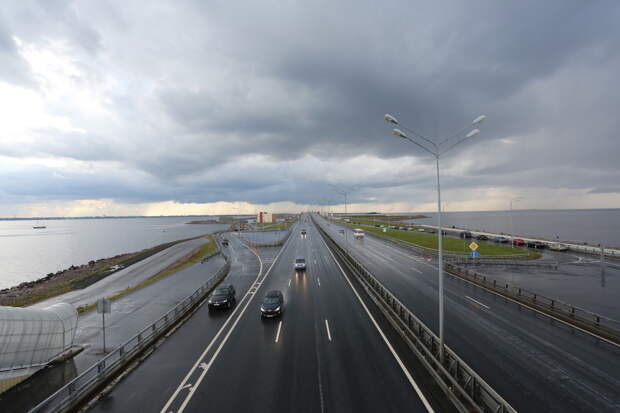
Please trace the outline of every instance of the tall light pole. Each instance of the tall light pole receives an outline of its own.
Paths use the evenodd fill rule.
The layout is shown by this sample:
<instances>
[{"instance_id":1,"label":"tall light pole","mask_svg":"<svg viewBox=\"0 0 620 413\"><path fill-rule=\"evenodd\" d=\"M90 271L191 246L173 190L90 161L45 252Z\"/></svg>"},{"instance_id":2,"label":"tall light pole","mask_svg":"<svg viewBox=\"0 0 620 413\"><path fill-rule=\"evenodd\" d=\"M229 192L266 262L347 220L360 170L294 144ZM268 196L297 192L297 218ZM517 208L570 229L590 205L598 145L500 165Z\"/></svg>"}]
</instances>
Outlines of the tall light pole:
<instances>
[{"instance_id":1,"label":"tall light pole","mask_svg":"<svg viewBox=\"0 0 620 413\"><path fill-rule=\"evenodd\" d=\"M512 248L514 248L514 235L513 214L513 202L517 202L523 199L523 197L519 196L520 197L512 198L510 201L510 220L511 230L510 228L511 234L510 239Z\"/></svg>"},{"instance_id":2,"label":"tall light pole","mask_svg":"<svg viewBox=\"0 0 620 413\"><path fill-rule=\"evenodd\" d=\"M347 207L347 198L349 194L357 189L358 188L352 188L340 187L335 185L329 184L336 193L341 195L344 196L344 201L345 213L344 213L345 225L346 227ZM345 229L345 248L348 252L348 230Z\"/></svg>"},{"instance_id":3,"label":"tall light pole","mask_svg":"<svg viewBox=\"0 0 620 413\"><path fill-rule=\"evenodd\" d=\"M438 225L438 261L439 295L439 326L440 348L440 360L443 365L445 357L444 334L444 296L443 247L442 242L443 234L441 222L441 199L440 174L439 161L441 156L459 144L479 134L480 130L475 128L465 135L463 135L466 130L470 128L470 125L449 137L437 143L406 127L401 124L400 125L410 133L413 137L407 135L399 129L393 129L393 135L400 137L414 144L435 157L436 163L437 201ZM398 120L390 114L386 114L383 119L390 124L399 125ZM471 126L476 126L482 123L486 119L486 115L481 115L472 121Z\"/></svg>"}]
</instances>

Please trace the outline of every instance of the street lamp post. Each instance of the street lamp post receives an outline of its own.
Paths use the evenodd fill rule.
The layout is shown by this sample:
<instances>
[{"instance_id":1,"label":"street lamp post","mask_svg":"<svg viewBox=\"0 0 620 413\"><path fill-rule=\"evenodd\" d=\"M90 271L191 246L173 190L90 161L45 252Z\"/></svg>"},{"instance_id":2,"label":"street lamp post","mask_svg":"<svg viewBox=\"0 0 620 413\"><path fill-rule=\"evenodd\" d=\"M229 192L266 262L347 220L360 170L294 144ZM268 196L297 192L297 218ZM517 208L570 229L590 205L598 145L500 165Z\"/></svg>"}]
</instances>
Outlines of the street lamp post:
<instances>
[{"instance_id":1,"label":"street lamp post","mask_svg":"<svg viewBox=\"0 0 620 413\"><path fill-rule=\"evenodd\" d=\"M437 197L438 229L438 258L439 292L439 326L440 348L440 360L443 365L445 357L444 334L444 290L443 253L443 244L442 242L443 234L441 222L441 198L440 175L439 161L441 156L459 144L479 134L480 130L475 128L463 136L464 132L471 127L468 126L455 134L437 143L406 127L399 123L397 119L389 114L385 114L384 120L389 123L396 125L400 125L411 134L413 138L407 135L399 129L393 129L393 135L400 137L414 144L435 157L436 165ZM473 120L471 126L476 126L482 123L486 119L486 115L482 115Z\"/></svg>"},{"instance_id":2,"label":"street lamp post","mask_svg":"<svg viewBox=\"0 0 620 413\"><path fill-rule=\"evenodd\" d=\"M347 210L347 200L348 194L349 194L357 189L358 188L345 188L329 184L333 187L332 188L336 193L341 195L344 196L344 201L345 213L344 218L345 226L346 228L346 218L348 213ZM345 229L345 248L348 253L348 231L349 230Z\"/></svg>"}]
</instances>

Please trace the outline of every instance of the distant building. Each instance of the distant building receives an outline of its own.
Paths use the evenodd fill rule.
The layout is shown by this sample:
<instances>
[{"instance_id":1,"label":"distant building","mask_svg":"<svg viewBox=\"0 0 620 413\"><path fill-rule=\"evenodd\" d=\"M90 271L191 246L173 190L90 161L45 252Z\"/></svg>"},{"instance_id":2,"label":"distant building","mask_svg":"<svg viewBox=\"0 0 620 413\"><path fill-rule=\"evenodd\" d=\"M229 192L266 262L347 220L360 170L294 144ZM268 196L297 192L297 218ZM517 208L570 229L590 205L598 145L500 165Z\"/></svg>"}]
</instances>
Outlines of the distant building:
<instances>
[{"instance_id":1,"label":"distant building","mask_svg":"<svg viewBox=\"0 0 620 413\"><path fill-rule=\"evenodd\" d=\"M273 223L273 216L271 213L260 211L257 215L257 219L255 220L259 223Z\"/></svg>"}]
</instances>

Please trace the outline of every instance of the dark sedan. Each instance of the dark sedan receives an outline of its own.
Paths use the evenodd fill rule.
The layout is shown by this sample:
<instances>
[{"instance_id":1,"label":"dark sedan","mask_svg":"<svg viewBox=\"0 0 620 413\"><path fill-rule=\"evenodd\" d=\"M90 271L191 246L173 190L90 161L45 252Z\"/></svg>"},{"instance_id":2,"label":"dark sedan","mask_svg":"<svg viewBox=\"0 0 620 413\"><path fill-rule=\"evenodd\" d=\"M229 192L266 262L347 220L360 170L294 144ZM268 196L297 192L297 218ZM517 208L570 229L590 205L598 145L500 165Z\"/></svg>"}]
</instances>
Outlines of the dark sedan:
<instances>
[{"instance_id":1,"label":"dark sedan","mask_svg":"<svg viewBox=\"0 0 620 413\"><path fill-rule=\"evenodd\" d=\"M229 284L227 285L223 285L216 288L208 299L208 306L209 310L224 308L231 308L235 304L236 300L235 296L236 292L233 285Z\"/></svg>"},{"instance_id":2,"label":"dark sedan","mask_svg":"<svg viewBox=\"0 0 620 413\"><path fill-rule=\"evenodd\" d=\"M501 237L497 237L493 240L496 242L499 243L507 243L509 242L508 238L503 237L499 236Z\"/></svg>"},{"instance_id":3,"label":"dark sedan","mask_svg":"<svg viewBox=\"0 0 620 413\"><path fill-rule=\"evenodd\" d=\"M282 292L278 290L272 290L267 293L264 297L261 304L260 308L261 312L261 317L270 318L279 316L282 314L284 301Z\"/></svg>"},{"instance_id":4,"label":"dark sedan","mask_svg":"<svg viewBox=\"0 0 620 413\"><path fill-rule=\"evenodd\" d=\"M481 240L485 241L489 239L486 235L481 234L476 237L477 240Z\"/></svg>"}]
</instances>

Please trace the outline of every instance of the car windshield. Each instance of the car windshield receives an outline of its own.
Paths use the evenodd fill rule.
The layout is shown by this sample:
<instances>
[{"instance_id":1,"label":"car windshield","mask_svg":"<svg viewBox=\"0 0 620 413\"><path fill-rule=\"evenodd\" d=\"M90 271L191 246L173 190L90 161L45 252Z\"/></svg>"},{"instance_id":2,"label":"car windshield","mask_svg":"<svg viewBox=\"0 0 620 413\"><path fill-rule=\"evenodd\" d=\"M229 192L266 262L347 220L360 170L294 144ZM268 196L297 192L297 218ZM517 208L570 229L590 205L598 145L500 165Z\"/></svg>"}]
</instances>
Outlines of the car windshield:
<instances>
[{"instance_id":1,"label":"car windshield","mask_svg":"<svg viewBox=\"0 0 620 413\"><path fill-rule=\"evenodd\" d=\"M279 303L279 297L273 296L268 296L264 298L263 303L266 304L275 304Z\"/></svg>"},{"instance_id":2,"label":"car windshield","mask_svg":"<svg viewBox=\"0 0 620 413\"><path fill-rule=\"evenodd\" d=\"M296 259L296 263L305 263L305 259Z\"/></svg>"},{"instance_id":3,"label":"car windshield","mask_svg":"<svg viewBox=\"0 0 620 413\"><path fill-rule=\"evenodd\" d=\"M213 295L224 295L228 294L228 289L226 288L219 288L215 290L214 291Z\"/></svg>"}]
</instances>

